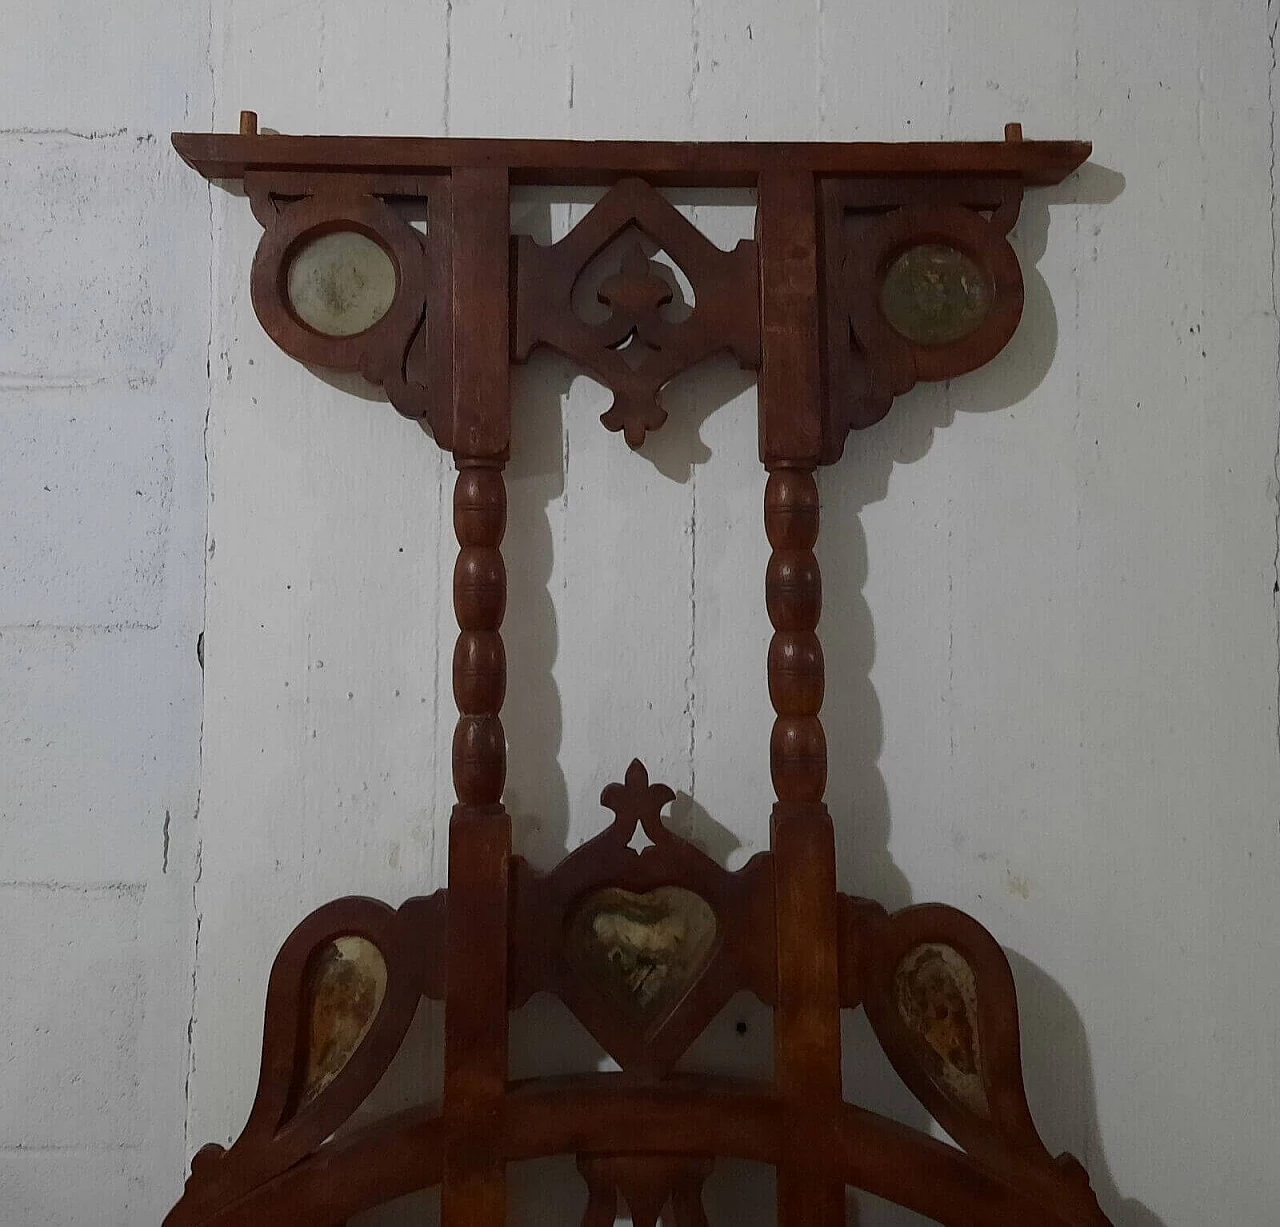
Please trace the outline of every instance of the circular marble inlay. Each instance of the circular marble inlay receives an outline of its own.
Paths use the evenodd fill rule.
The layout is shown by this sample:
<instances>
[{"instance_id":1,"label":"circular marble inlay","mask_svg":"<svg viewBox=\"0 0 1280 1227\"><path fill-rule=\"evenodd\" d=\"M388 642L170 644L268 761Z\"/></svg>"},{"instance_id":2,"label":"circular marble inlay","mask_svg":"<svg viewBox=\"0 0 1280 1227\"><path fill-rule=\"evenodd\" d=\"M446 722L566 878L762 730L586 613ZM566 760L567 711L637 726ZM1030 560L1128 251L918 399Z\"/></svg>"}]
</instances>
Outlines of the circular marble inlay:
<instances>
[{"instance_id":1,"label":"circular marble inlay","mask_svg":"<svg viewBox=\"0 0 1280 1227\"><path fill-rule=\"evenodd\" d=\"M913 246L902 252L889 267L881 287L881 308L889 324L906 339L924 345L946 344L966 337L979 327L990 311L994 297L994 288L990 278L970 256L953 247L932 243Z\"/></svg>"},{"instance_id":2,"label":"circular marble inlay","mask_svg":"<svg viewBox=\"0 0 1280 1227\"><path fill-rule=\"evenodd\" d=\"M314 331L333 337L350 337L369 329L386 315L394 300L397 287L396 267L387 252L369 236L353 230L340 230L322 235L306 243L293 257L287 273L287 294L294 315Z\"/></svg>"}]
</instances>

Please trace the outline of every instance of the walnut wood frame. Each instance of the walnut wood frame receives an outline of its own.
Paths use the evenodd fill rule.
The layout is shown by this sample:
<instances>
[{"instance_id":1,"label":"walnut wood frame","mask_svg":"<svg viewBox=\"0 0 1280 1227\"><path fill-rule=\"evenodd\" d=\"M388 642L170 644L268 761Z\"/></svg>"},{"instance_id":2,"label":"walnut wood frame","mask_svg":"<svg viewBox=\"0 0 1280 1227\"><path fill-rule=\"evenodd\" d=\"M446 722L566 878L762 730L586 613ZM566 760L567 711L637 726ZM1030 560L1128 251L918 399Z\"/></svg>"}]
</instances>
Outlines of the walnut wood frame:
<instances>
[{"instance_id":1,"label":"walnut wood frame","mask_svg":"<svg viewBox=\"0 0 1280 1227\"><path fill-rule=\"evenodd\" d=\"M1008 237L1025 188L1059 181L1089 156L1086 142L1026 142L1013 124L1003 142L904 144L596 143L259 135L248 112L237 135L174 134L181 156L207 178L242 179L265 232L252 268L252 302L265 329L287 353L310 364L363 373L455 456L456 730L448 889L393 910L369 899L337 899L303 922L280 951L268 987L262 1073L250 1120L234 1146L202 1149L168 1227L338 1226L357 1212L438 1183L447 1227L498 1227L507 1220L506 1163L573 1152L590 1191L585 1227L611 1224L621 1198L644 1227L666 1212L681 1227L705 1224L700 1188L718 1154L774 1164L782 1227L844 1223L847 1186L865 1190L946 1224L1105 1225L1085 1172L1071 1157L1050 1158L1038 1136L1023 1092L1014 981L998 943L969 916L932 904L888 916L876 903L839 894L826 780L815 467L838 460L849 431L876 422L914 381L948 378L987 362L1010 338L1022 311L1022 280ZM661 810L673 795L635 763L602 796L615 822L545 875L513 856L504 792L505 465L510 445L509 367L545 344L578 361L616 393L605 422L635 448L666 419L657 397L668 379L720 349L759 372L759 450L765 470L766 604L774 631L766 665L773 708L771 849L731 874L664 827ZM297 318L288 301L288 261L308 239L345 228L378 241L396 266L396 299L383 319L356 337L324 337ZM968 256L991 285L990 311L966 337L935 346L914 342L890 326L879 304L888 262L915 243L942 243ZM316 956L344 936L371 942L385 972L385 990L360 1020L336 1075L312 1096L298 1095L320 1005ZM513 1083L507 1053L509 1011L538 990L558 994L624 1069L621 1073ZM422 996L446 1002L444 1100L331 1139L387 1068ZM670 1070L732 993L747 989L775 1010L775 1076L756 1085ZM844 1101L839 1011L862 1007L901 1079L958 1144L953 1147ZM598 296L613 312L602 325L584 324L569 302L573 287L604 246L630 230L668 251L694 282L697 304L682 323L662 315L670 294L639 241ZM509 234L509 190L516 183L607 185L607 194L566 238L547 248ZM726 253L710 245L655 188L751 186L758 199L756 239ZM667 901L678 895L714 918L697 958L682 968L668 957L687 932ZM671 986L661 1010L646 1012L599 979L616 969ZM581 907L603 890L635 913L586 924ZM426 234L404 221L395 204L405 196L427 202ZM573 940L606 942L625 931L591 966L574 956ZM637 337L652 351L638 369L618 361L618 347ZM631 849L640 830L653 846Z\"/></svg>"}]
</instances>

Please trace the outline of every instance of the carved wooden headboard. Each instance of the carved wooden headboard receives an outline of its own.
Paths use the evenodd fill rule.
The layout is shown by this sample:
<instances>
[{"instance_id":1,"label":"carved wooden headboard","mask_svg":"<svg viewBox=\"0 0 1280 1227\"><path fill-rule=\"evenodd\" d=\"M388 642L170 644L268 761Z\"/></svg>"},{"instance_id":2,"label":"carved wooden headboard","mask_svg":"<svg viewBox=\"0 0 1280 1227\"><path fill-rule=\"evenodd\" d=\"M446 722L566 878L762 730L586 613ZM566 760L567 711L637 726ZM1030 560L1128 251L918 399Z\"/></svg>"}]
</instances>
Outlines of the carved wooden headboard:
<instances>
[{"instance_id":1,"label":"carved wooden headboard","mask_svg":"<svg viewBox=\"0 0 1280 1227\"><path fill-rule=\"evenodd\" d=\"M516 1160L572 1153L588 1186L587 1227L610 1225L624 1201L636 1224L703 1225L702 1185L718 1155L761 1161L777 1168L778 1221L787 1227L843 1224L847 1186L865 1190L945 1224L1105 1225L1081 1165L1045 1151L1023 1093L1014 982L1001 947L974 919L942 905L896 912L839 892L826 782L816 468L839 460L849 431L875 423L916 381L955 377L990 360L1013 335L1023 308L1022 273L1008 238L1026 188L1058 182L1089 157L1088 143L1025 141L1014 124L1002 142L887 144L649 143L260 135L250 112L236 135L175 134L178 153L207 178L242 180L263 233L252 267L252 301L263 327L285 352L310 365L363 374L456 459L454 601L459 630L452 673L457 707L447 889L394 909L367 898L336 899L303 921L281 948L269 981L259 1092L238 1141L201 1150L168 1227L341 1224L360 1211L439 1183L445 1227L499 1227L507 1221L506 1164ZM769 556L763 593L774 632L768 651L773 799L770 849L731 873L663 824L673 793L635 761L601 795L613 821L546 874L513 855L505 791L504 469L511 443L510 368L544 345L570 358L614 393L602 423L635 449L666 420L661 390L674 376L722 350L759 375L759 444ZM538 991L557 995L622 1068L565 1079L512 1081L508 1064L508 1013ZM334 1136L386 1071L423 996L445 1002L444 1101ZM753 1084L672 1069L728 998L748 989L774 1010L774 1077ZM953 1147L843 1099L840 1012L861 1007L900 1078L955 1142ZM601 185L608 190L563 240L547 246L510 234L510 189L516 184ZM756 238L727 252L711 244L658 190L728 186L756 192ZM572 305L573 290L607 247L621 264L596 290L607 317L590 323ZM673 280L651 257L662 248L694 287L692 312L672 314ZM414 225L405 202L425 203L426 226Z\"/></svg>"}]
</instances>

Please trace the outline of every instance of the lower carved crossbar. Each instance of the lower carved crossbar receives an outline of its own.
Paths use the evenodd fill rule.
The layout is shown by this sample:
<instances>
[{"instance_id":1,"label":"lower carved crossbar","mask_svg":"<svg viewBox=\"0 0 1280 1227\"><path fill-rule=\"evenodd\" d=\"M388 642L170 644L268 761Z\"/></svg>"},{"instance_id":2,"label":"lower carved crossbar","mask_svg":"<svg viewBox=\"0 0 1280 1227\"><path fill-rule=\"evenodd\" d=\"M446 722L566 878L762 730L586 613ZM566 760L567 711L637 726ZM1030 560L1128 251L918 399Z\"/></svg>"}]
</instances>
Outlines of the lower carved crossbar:
<instances>
[{"instance_id":1,"label":"lower carved crossbar","mask_svg":"<svg viewBox=\"0 0 1280 1227\"><path fill-rule=\"evenodd\" d=\"M782 1083L747 1084L671 1071L675 1062L734 993L747 990L772 1005L780 976L774 933L777 865L767 852L732 874L666 828L661 812L674 795L636 764L601 799L616 815L611 825L544 876L513 857L508 912L508 1010L538 991L557 994L619 1063L623 1072L509 1083L486 1127L486 1149L500 1163L574 1153L589 1190L584 1227L607 1227L624 1204L639 1227L653 1227L664 1212L679 1227L703 1227L702 1186L717 1155L786 1167L797 1162L793 1124L804 1117L806 1177L863 1190L945 1224L1103 1227L1107 1222L1078 1162L1049 1156L1032 1121L1022 1082L1016 997L1009 966L998 944L976 921L952 908L926 904L891 915L872 901L837 895L840 1009L862 1008L900 1079L957 1144L952 1146L850 1103L792 1103ZM386 1071L423 997L449 1001L444 952L450 924L471 927L477 918L452 912L444 891L393 908L363 897L337 900L315 911L284 943L270 977L259 1090L245 1128L230 1149L208 1145L195 1156L184 1196L165 1221L167 1227L254 1227L293 1223L338 1227L354 1214L442 1182L472 1123L432 1105L335 1137ZM630 846L639 827L650 841L639 853Z\"/></svg>"}]
</instances>

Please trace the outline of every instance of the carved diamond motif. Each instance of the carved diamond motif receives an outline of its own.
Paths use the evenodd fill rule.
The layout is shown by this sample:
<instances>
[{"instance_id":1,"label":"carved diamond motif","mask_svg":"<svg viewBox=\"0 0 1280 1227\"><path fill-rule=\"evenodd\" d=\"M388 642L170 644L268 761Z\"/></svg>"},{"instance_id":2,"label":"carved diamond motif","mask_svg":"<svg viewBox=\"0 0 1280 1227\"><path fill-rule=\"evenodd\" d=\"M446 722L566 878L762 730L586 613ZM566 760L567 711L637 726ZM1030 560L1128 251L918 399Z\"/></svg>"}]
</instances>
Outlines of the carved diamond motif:
<instances>
[{"instance_id":1,"label":"carved diamond motif","mask_svg":"<svg viewBox=\"0 0 1280 1227\"><path fill-rule=\"evenodd\" d=\"M629 178L618 182L572 231L556 244L544 248L525 235L517 240L515 260L517 286L513 357L522 363L541 344L574 360L614 393L614 404L600 419L609 431L621 431L632 449L642 446L648 431L661 427L667 416L659 401L662 388L674 377L720 351L731 351L744 368L757 369L760 359L758 277L755 243L743 240L731 252L717 248L646 182ZM571 308L572 291L590 264L628 229L637 230L667 252L688 278L697 300L689 317L677 323L662 317L659 309L671 301L673 293L637 240L626 250L621 271L604 282L597 295L613 312L599 324L584 323ZM623 352L634 337L647 348L640 361L629 363Z\"/></svg>"}]
</instances>

